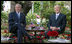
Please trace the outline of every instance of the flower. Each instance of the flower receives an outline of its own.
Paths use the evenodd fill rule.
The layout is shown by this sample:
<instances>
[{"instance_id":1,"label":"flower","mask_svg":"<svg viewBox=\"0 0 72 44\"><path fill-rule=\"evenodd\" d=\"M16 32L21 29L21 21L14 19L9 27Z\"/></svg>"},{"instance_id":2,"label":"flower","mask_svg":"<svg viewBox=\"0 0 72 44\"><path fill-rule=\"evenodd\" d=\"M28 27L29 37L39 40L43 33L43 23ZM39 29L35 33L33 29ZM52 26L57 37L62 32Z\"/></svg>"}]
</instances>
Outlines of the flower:
<instances>
[{"instance_id":1,"label":"flower","mask_svg":"<svg viewBox=\"0 0 72 44\"><path fill-rule=\"evenodd\" d=\"M36 25L32 24L31 23L30 27L34 27Z\"/></svg>"},{"instance_id":2,"label":"flower","mask_svg":"<svg viewBox=\"0 0 72 44\"><path fill-rule=\"evenodd\" d=\"M29 35L34 36L36 34L31 34Z\"/></svg>"},{"instance_id":3,"label":"flower","mask_svg":"<svg viewBox=\"0 0 72 44\"><path fill-rule=\"evenodd\" d=\"M43 35L44 35L44 32L39 33Z\"/></svg>"},{"instance_id":4,"label":"flower","mask_svg":"<svg viewBox=\"0 0 72 44\"><path fill-rule=\"evenodd\" d=\"M10 34L11 37L13 34Z\"/></svg>"},{"instance_id":5,"label":"flower","mask_svg":"<svg viewBox=\"0 0 72 44\"><path fill-rule=\"evenodd\" d=\"M45 39L45 36L42 38Z\"/></svg>"},{"instance_id":6,"label":"flower","mask_svg":"<svg viewBox=\"0 0 72 44\"><path fill-rule=\"evenodd\" d=\"M58 32L56 31L50 31L46 34L49 36L58 36Z\"/></svg>"},{"instance_id":7,"label":"flower","mask_svg":"<svg viewBox=\"0 0 72 44\"><path fill-rule=\"evenodd\" d=\"M66 35L64 33L61 35Z\"/></svg>"},{"instance_id":8,"label":"flower","mask_svg":"<svg viewBox=\"0 0 72 44\"><path fill-rule=\"evenodd\" d=\"M69 27L65 27L65 30L70 30L70 28Z\"/></svg>"},{"instance_id":9,"label":"flower","mask_svg":"<svg viewBox=\"0 0 72 44\"><path fill-rule=\"evenodd\" d=\"M66 39L69 40L71 40L71 38Z\"/></svg>"},{"instance_id":10,"label":"flower","mask_svg":"<svg viewBox=\"0 0 72 44\"><path fill-rule=\"evenodd\" d=\"M64 35L63 37L60 38L65 39Z\"/></svg>"},{"instance_id":11,"label":"flower","mask_svg":"<svg viewBox=\"0 0 72 44\"><path fill-rule=\"evenodd\" d=\"M41 38L41 36L36 36L36 37L39 41Z\"/></svg>"},{"instance_id":12,"label":"flower","mask_svg":"<svg viewBox=\"0 0 72 44\"><path fill-rule=\"evenodd\" d=\"M68 34L68 36L71 36L71 34Z\"/></svg>"},{"instance_id":13,"label":"flower","mask_svg":"<svg viewBox=\"0 0 72 44\"><path fill-rule=\"evenodd\" d=\"M52 31L53 36L58 36L58 32L56 31Z\"/></svg>"},{"instance_id":14,"label":"flower","mask_svg":"<svg viewBox=\"0 0 72 44\"><path fill-rule=\"evenodd\" d=\"M8 29L7 31L5 28L4 33L8 33Z\"/></svg>"},{"instance_id":15,"label":"flower","mask_svg":"<svg viewBox=\"0 0 72 44\"><path fill-rule=\"evenodd\" d=\"M16 35L14 34L10 34L9 37L12 38L16 37Z\"/></svg>"},{"instance_id":16,"label":"flower","mask_svg":"<svg viewBox=\"0 0 72 44\"><path fill-rule=\"evenodd\" d=\"M38 38L42 38L40 36L36 36Z\"/></svg>"},{"instance_id":17,"label":"flower","mask_svg":"<svg viewBox=\"0 0 72 44\"><path fill-rule=\"evenodd\" d=\"M71 36L71 34L66 34L67 36Z\"/></svg>"},{"instance_id":18,"label":"flower","mask_svg":"<svg viewBox=\"0 0 72 44\"><path fill-rule=\"evenodd\" d=\"M35 16L38 18L40 18L40 16L38 15Z\"/></svg>"},{"instance_id":19,"label":"flower","mask_svg":"<svg viewBox=\"0 0 72 44\"><path fill-rule=\"evenodd\" d=\"M11 38L18 38L15 36L13 37Z\"/></svg>"},{"instance_id":20,"label":"flower","mask_svg":"<svg viewBox=\"0 0 72 44\"><path fill-rule=\"evenodd\" d=\"M34 38L33 40L35 40Z\"/></svg>"},{"instance_id":21,"label":"flower","mask_svg":"<svg viewBox=\"0 0 72 44\"><path fill-rule=\"evenodd\" d=\"M49 36L51 36L52 32L50 31L46 34Z\"/></svg>"},{"instance_id":22,"label":"flower","mask_svg":"<svg viewBox=\"0 0 72 44\"><path fill-rule=\"evenodd\" d=\"M28 39L27 35L25 38L26 39Z\"/></svg>"}]
</instances>

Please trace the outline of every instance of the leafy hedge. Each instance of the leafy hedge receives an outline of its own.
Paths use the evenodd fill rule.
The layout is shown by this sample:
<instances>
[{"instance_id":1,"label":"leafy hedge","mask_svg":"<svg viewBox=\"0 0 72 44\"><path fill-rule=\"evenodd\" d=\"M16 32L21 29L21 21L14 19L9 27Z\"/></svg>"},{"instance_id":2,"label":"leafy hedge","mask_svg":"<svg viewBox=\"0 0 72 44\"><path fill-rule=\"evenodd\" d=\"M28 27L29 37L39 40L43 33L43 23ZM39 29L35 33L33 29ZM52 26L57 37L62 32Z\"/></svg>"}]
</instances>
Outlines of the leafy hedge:
<instances>
[{"instance_id":1,"label":"leafy hedge","mask_svg":"<svg viewBox=\"0 0 72 44\"><path fill-rule=\"evenodd\" d=\"M2 6L3 2L2 0L1 3L1 12L3 9L3 4Z\"/></svg>"}]
</instances>

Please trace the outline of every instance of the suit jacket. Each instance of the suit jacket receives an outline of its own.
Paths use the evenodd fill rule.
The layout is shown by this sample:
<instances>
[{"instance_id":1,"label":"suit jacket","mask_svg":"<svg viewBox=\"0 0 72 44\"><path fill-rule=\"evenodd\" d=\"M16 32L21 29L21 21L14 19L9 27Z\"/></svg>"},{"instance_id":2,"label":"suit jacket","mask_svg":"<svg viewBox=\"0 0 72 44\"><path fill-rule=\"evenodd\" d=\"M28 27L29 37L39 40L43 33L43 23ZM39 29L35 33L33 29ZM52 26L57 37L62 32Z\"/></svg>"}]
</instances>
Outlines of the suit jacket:
<instances>
[{"instance_id":1,"label":"suit jacket","mask_svg":"<svg viewBox=\"0 0 72 44\"><path fill-rule=\"evenodd\" d=\"M14 33L16 33L19 26L21 26L21 28L25 29L26 24L26 20L25 15L26 14L20 13L20 20L18 18L18 14L15 12L11 12L9 15L8 24L9 22L9 32ZM20 23L18 22L20 21Z\"/></svg>"},{"instance_id":2,"label":"suit jacket","mask_svg":"<svg viewBox=\"0 0 72 44\"><path fill-rule=\"evenodd\" d=\"M66 23L66 15L64 15L60 13L57 19L56 18L56 14L51 15L49 19L49 21L47 25L50 31L50 26L60 27L60 30L58 30L59 33L63 33L65 29Z\"/></svg>"}]
</instances>

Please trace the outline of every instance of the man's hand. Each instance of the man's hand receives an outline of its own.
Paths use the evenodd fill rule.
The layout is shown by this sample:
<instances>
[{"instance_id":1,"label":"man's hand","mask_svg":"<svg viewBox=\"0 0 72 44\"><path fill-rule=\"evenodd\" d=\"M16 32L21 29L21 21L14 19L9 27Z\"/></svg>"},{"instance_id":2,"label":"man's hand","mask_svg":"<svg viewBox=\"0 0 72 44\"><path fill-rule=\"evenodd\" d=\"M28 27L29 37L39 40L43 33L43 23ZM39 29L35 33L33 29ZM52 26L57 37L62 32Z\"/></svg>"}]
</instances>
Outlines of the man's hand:
<instances>
[{"instance_id":1,"label":"man's hand","mask_svg":"<svg viewBox=\"0 0 72 44\"><path fill-rule=\"evenodd\" d=\"M52 27L51 25L50 29L54 30L58 29L56 27Z\"/></svg>"},{"instance_id":2,"label":"man's hand","mask_svg":"<svg viewBox=\"0 0 72 44\"><path fill-rule=\"evenodd\" d=\"M57 28L56 29L56 30L60 30L60 27L59 27Z\"/></svg>"},{"instance_id":3,"label":"man's hand","mask_svg":"<svg viewBox=\"0 0 72 44\"><path fill-rule=\"evenodd\" d=\"M56 27L53 27L52 31L53 29L53 31L56 30Z\"/></svg>"}]
</instances>

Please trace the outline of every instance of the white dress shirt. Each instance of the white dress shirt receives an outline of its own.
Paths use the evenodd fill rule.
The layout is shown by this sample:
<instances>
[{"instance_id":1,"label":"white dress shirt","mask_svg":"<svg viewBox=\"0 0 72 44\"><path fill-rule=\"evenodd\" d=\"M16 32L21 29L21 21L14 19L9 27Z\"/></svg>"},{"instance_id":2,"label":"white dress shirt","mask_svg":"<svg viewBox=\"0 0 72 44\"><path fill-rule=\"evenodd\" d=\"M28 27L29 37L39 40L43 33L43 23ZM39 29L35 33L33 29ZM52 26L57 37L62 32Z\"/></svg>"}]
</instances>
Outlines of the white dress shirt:
<instances>
[{"instance_id":1,"label":"white dress shirt","mask_svg":"<svg viewBox=\"0 0 72 44\"><path fill-rule=\"evenodd\" d=\"M20 12L15 12L18 14L18 18L20 18ZM19 23L14 23L17 24Z\"/></svg>"},{"instance_id":2,"label":"white dress shirt","mask_svg":"<svg viewBox=\"0 0 72 44\"><path fill-rule=\"evenodd\" d=\"M56 19L57 19L60 13L59 13L57 14L56 15Z\"/></svg>"},{"instance_id":3,"label":"white dress shirt","mask_svg":"<svg viewBox=\"0 0 72 44\"><path fill-rule=\"evenodd\" d=\"M18 16L19 19L20 17L20 12L17 12Z\"/></svg>"},{"instance_id":4,"label":"white dress shirt","mask_svg":"<svg viewBox=\"0 0 72 44\"><path fill-rule=\"evenodd\" d=\"M56 19L57 19L60 13L57 13L56 15ZM60 29L60 27L57 28Z\"/></svg>"}]
</instances>

